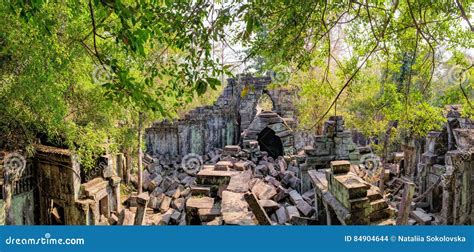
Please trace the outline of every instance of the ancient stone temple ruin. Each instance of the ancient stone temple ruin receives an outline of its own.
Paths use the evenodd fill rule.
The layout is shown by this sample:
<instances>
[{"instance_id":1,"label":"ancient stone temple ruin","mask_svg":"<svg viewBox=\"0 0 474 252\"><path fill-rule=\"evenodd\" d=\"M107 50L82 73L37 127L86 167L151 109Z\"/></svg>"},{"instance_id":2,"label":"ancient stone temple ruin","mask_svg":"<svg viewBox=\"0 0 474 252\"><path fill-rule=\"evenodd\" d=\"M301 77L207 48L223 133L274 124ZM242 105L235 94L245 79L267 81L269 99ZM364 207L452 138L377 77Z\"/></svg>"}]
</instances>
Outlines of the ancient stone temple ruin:
<instances>
[{"instance_id":1,"label":"ancient stone temple ruin","mask_svg":"<svg viewBox=\"0 0 474 252\"><path fill-rule=\"evenodd\" d=\"M113 214L117 215L121 207L120 196L120 179L117 175L118 166L112 155L102 157L101 163L88 175L83 174L76 156L68 150L49 146L37 145L35 157L27 160L26 169L19 180L12 182L14 190L11 208L13 219L11 224L19 225L23 224L60 225L96 225L109 222L108 218ZM0 212L1 216L0 221L5 221L6 210L5 200L0 200ZM2 186L6 183L2 178Z\"/></svg>"},{"instance_id":2,"label":"ancient stone temple ruin","mask_svg":"<svg viewBox=\"0 0 474 252\"><path fill-rule=\"evenodd\" d=\"M341 116L333 116L325 123L322 136L296 130L297 118L291 101L296 97L292 91L281 89L267 90L271 79L245 77L230 79L224 92L213 106L201 107L191 111L183 119L155 123L147 132L147 150L149 155L144 189L148 191L143 197L151 209L145 222L152 225L187 225L191 224L216 225L290 224L295 225L351 225L355 224L388 225L472 224L474 213L472 205L474 192L472 155L473 127L468 119L459 118L458 113L449 107L447 115L448 122L443 132L433 132L428 135L422 152L417 155L406 151L409 145L392 154L384 163L374 154L369 146L360 146L360 134L353 135L353 130L345 129L344 120ZM273 111L257 111L256 106L258 98L265 93L272 97ZM190 155L201 166L199 171L190 173L187 167ZM129 218L123 223L134 224L132 209L139 207L133 200L130 204ZM241 97L242 89L250 85L254 86L246 96ZM416 169L409 169L413 162L417 164Z\"/></svg>"},{"instance_id":3,"label":"ancient stone temple ruin","mask_svg":"<svg viewBox=\"0 0 474 252\"><path fill-rule=\"evenodd\" d=\"M26 168L21 177L11 182L0 176L0 223L14 224L93 225L465 225L474 224L474 122L460 116L459 106L447 106L445 115L447 122L442 130L429 133L424 139L418 139L418 148L411 141L399 146L384 161L374 153L356 130L347 128L343 116L330 116L325 123L321 134L300 131L293 101L297 98L297 92L279 87L272 87L270 78L245 76L229 80L223 92L214 105L198 107L177 120L156 122L146 130L146 153L143 157L142 193L136 193L139 183L135 176L130 180L136 191L123 193L121 189L125 161L123 153L103 155L91 171L82 169L75 155L68 150L49 146L38 145L34 156L26 161ZM263 96L271 97L272 111L261 110L258 105Z\"/></svg>"},{"instance_id":4,"label":"ancient stone temple ruin","mask_svg":"<svg viewBox=\"0 0 474 252\"><path fill-rule=\"evenodd\" d=\"M211 151L216 148L222 148L226 145L240 143L242 139L241 135L250 125L254 120L257 113L257 104L262 95L266 94L272 99L273 109L281 118L281 124L294 125L294 114L295 110L292 104L294 93L287 89L267 89L272 80L267 77L253 78L250 76L242 75L235 79L229 79L228 84L214 105L210 106L199 107L188 112L183 118L175 120L171 122L167 120L155 123L152 127L146 129L146 135L147 153L153 156L160 156L160 158L176 159L189 153L193 153L203 155ZM242 97L241 95L244 87L253 91ZM286 143L288 147L294 143Z\"/></svg>"}]
</instances>

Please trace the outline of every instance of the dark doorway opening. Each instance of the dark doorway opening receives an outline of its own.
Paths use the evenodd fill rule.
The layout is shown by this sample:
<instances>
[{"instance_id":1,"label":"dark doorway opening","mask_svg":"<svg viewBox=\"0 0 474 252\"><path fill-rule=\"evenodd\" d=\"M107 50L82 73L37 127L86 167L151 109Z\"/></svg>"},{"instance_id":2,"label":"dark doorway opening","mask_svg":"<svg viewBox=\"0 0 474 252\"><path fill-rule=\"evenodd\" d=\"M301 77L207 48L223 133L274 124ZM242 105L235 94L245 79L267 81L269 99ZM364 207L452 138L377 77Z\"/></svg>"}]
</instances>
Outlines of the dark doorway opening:
<instances>
[{"instance_id":1,"label":"dark doorway opening","mask_svg":"<svg viewBox=\"0 0 474 252\"><path fill-rule=\"evenodd\" d=\"M258 139L257 139L261 150L264 151L268 152L269 156L276 158L279 156L283 156L283 145L281 139L277 136L276 136L274 131L266 126L258 135Z\"/></svg>"}]
</instances>

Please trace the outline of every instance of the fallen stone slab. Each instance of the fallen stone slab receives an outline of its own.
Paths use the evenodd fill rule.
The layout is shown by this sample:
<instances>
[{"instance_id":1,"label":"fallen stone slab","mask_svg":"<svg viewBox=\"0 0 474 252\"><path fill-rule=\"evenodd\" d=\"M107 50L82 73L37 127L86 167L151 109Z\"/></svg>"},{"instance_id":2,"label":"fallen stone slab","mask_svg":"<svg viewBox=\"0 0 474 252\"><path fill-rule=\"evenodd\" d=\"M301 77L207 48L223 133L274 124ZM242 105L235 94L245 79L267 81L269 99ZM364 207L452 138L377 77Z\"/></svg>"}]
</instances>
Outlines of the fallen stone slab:
<instances>
[{"instance_id":1,"label":"fallen stone slab","mask_svg":"<svg viewBox=\"0 0 474 252\"><path fill-rule=\"evenodd\" d=\"M160 213L155 213L157 214L152 214L148 217L147 224L150 225L162 225L162 214Z\"/></svg>"},{"instance_id":2,"label":"fallen stone slab","mask_svg":"<svg viewBox=\"0 0 474 252\"><path fill-rule=\"evenodd\" d=\"M190 195L191 191L190 187L185 188L182 192L181 190L180 195L182 197L188 197L186 196Z\"/></svg>"},{"instance_id":3,"label":"fallen stone slab","mask_svg":"<svg viewBox=\"0 0 474 252\"><path fill-rule=\"evenodd\" d=\"M249 193L244 194L244 197L249 206L251 210L254 214L258 222L258 224L263 225L271 225L271 221L269 217L264 209L259 203L256 197L253 193L247 192Z\"/></svg>"},{"instance_id":4,"label":"fallen stone slab","mask_svg":"<svg viewBox=\"0 0 474 252\"><path fill-rule=\"evenodd\" d=\"M222 215L224 224L227 225L256 225L255 215L251 212L223 212Z\"/></svg>"},{"instance_id":5,"label":"fallen stone slab","mask_svg":"<svg viewBox=\"0 0 474 252\"><path fill-rule=\"evenodd\" d=\"M108 218L108 222L110 225L114 225L118 224L119 220L119 219L115 214L111 214L110 218Z\"/></svg>"},{"instance_id":6,"label":"fallen stone slab","mask_svg":"<svg viewBox=\"0 0 474 252\"><path fill-rule=\"evenodd\" d=\"M223 224L223 218L221 217L215 217L214 219L208 222L204 223L203 224L203 225L212 226L218 226Z\"/></svg>"},{"instance_id":7,"label":"fallen stone slab","mask_svg":"<svg viewBox=\"0 0 474 252\"><path fill-rule=\"evenodd\" d=\"M280 205L276 202L272 200L259 200L259 204L266 210L270 212L272 212L278 210L280 207Z\"/></svg>"},{"instance_id":8,"label":"fallen stone slab","mask_svg":"<svg viewBox=\"0 0 474 252\"><path fill-rule=\"evenodd\" d=\"M214 198L206 197L200 197L192 196L194 197L189 198L186 203L186 207L187 209L191 208L202 209L210 209L213 207L214 203Z\"/></svg>"},{"instance_id":9,"label":"fallen stone slab","mask_svg":"<svg viewBox=\"0 0 474 252\"><path fill-rule=\"evenodd\" d=\"M197 183L199 184L210 185L217 185L228 184L231 177L241 173L238 171L226 171L206 170L202 170L196 175L197 179Z\"/></svg>"},{"instance_id":10,"label":"fallen stone slab","mask_svg":"<svg viewBox=\"0 0 474 252\"><path fill-rule=\"evenodd\" d=\"M156 210L159 210L164 196L162 193L161 195L157 196L151 196L149 201L148 206L149 207Z\"/></svg>"},{"instance_id":11,"label":"fallen stone slab","mask_svg":"<svg viewBox=\"0 0 474 252\"><path fill-rule=\"evenodd\" d=\"M214 170L217 171L227 171L233 168L233 163L229 161L219 161L215 166Z\"/></svg>"},{"instance_id":12,"label":"fallen stone slab","mask_svg":"<svg viewBox=\"0 0 474 252\"><path fill-rule=\"evenodd\" d=\"M281 184L275 177L271 176L266 176L264 179L264 181L274 186L275 187L279 187Z\"/></svg>"},{"instance_id":13,"label":"fallen stone slab","mask_svg":"<svg viewBox=\"0 0 474 252\"><path fill-rule=\"evenodd\" d=\"M410 217L416 220L417 222L418 223L422 225L431 225L432 219L432 215L428 214L423 211L419 209L413 211L411 211L410 216Z\"/></svg>"},{"instance_id":14,"label":"fallen stone slab","mask_svg":"<svg viewBox=\"0 0 474 252\"><path fill-rule=\"evenodd\" d=\"M244 198L244 193L237 193L229 191L224 191L222 194L221 210L223 213L226 212L247 212L248 210L248 205Z\"/></svg>"},{"instance_id":15,"label":"fallen stone slab","mask_svg":"<svg viewBox=\"0 0 474 252\"><path fill-rule=\"evenodd\" d=\"M301 217L293 216L291 220L291 224L294 225L299 225L297 226L306 225L312 225L310 224L316 220L311 218L305 217Z\"/></svg>"},{"instance_id":16,"label":"fallen stone slab","mask_svg":"<svg viewBox=\"0 0 474 252\"><path fill-rule=\"evenodd\" d=\"M207 196L209 197L211 193L210 191L210 187L202 186L191 186L190 189L191 190L190 192L192 196L196 196L201 195Z\"/></svg>"},{"instance_id":17,"label":"fallen stone slab","mask_svg":"<svg viewBox=\"0 0 474 252\"><path fill-rule=\"evenodd\" d=\"M154 191L161 183L163 179L160 175L159 174L151 180L148 185L147 189L150 191Z\"/></svg>"},{"instance_id":18,"label":"fallen stone slab","mask_svg":"<svg viewBox=\"0 0 474 252\"><path fill-rule=\"evenodd\" d=\"M312 189L310 190L309 190L302 194L302 198L309 203L310 202L315 198L315 193L313 189Z\"/></svg>"},{"instance_id":19,"label":"fallen stone slab","mask_svg":"<svg viewBox=\"0 0 474 252\"><path fill-rule=\"evenodd\" d=\"M167 225L170 223L171 218L172 214L176 211L172 209L168 209L161 217L162 217L161 220L160 224Z\"/></svg>"},{"instance_id":20,"label":"fallen stone slab","mask_svg":"<svg viewBox=\"0 0 474 252\"><path fill-rule=\"evenodd\" d=\"M252 187L251 191L256 195L258 199L262 200L263 199L270 199L276 195L278 193L277 192L274 186L270 185L267 184L260 180Z\"/></svg>"},{"instance_id":21,"label":"fallen stone slab","mask_svg":"<svg viewBox=\"0 0 474 252\"><path fill-rule=\"evenodd\" d=\"M178 224L180 220L181 214L181 212L179 211L174 210L170 217L170 221L175 224Z\"/></svg>"},{"instance_id":22,"label":"fallen stone slab","mask_svg":"<svg viewBox=\"0 0 474 252\"><path fill-rule=\"evenodd\" d=\"M221 215L221 210L219 207L215 206L213 208L209 209L198 209L198 214L202 222L207 222L211 221L217 217Z\"/></svg>"},{"instance_id":23,"label":"fallen stone slab","mask_svg":"<svg viewBox=\"0 0 474 252\"><path fill-rule=\"evenodd\" d=\"M251 168L252 164L250 161L239 160L238 162L234 163L233 168L234 170L241 171L249 170Z\"/></svg>"}]
</instances>

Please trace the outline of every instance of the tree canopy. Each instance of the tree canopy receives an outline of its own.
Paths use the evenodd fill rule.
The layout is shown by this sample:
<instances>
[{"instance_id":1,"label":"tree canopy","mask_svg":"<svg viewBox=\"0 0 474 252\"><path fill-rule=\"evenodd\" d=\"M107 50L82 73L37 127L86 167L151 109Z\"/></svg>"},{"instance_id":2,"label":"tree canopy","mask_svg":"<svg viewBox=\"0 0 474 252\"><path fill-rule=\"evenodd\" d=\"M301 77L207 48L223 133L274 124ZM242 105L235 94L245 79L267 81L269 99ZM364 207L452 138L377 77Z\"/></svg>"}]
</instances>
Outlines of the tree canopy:
<instances>
[{"instance_id":1,"label":"tree canopy","mask_svg":"<svg viewBox=\"0 0 474 252\"><path fill-rule=\"evenodd\" d=\"M210 102L208 98L200 100L195 97L218 88L222 75L231 76L231 67L214 55L214 43L220 42L230 46L238 45L246 53L242 63L252 63L255 67L254 74L267 74L270 69L277 83L300 90L298 103L302 128L314 131L329 114L343 114L348 116L350 124L363 130L366 134L375 136L385 131L391 121L398 121L407 134L420 136L437 127L443 119L440 115L442 105L454 103L463 104L465 114L472 117L473 76L473 31L472 16L473 2L468 0L442 1L414 0L373 1L223 0L219 1L203 0L190 1L180 0L76 0L55 2L44 0L25 1L7 0L0 3L0 125L2 148L26 147L40 140L77 150L86 166L94 166L93 158L106 150L133 146L139 113L144 113L149 122L174 116L189 103Z\"/></svg>"}]
</instances>

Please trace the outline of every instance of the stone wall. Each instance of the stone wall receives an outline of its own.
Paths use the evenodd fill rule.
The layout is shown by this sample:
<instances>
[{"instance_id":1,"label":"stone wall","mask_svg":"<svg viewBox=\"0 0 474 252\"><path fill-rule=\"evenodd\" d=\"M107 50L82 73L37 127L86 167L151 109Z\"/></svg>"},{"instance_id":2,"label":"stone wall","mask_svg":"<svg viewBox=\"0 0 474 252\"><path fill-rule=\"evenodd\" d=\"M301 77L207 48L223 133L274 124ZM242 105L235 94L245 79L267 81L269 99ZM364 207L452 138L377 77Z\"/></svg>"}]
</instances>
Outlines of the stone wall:
<instances>
[{"instance_id":1,"label":"stone wall","mask_svg":"<svg viewBox=\"0 0 474 252\"><path fill-rule=\"evenodd\" d=\"M294 114L294 108L292 104L293 93L289 90L280 88L270 89L268 87L271 82L271 78L267 77L260 77L256 78L246 75L241 75L236 78L228 79L228 83L223 92L216 102L211 106L207 106L199 107L190 111L182 118L171 121L163 121L154 123L151 127L146 129L146 143L147 153L155 157L159 157L162 159L175 159L183 156L189 153L194 153L202 155L210 151L215 148L221 148L226 145L237 144L241 141L240 137L244 130L246 130L255 117L257 112L257 105L260 98L264 93L268 94L272 100L275 112L289 122L289 126L292 127L295 121Z\"/></svg>"},{"instance_id":2,"label":"stone wall","mask_svg":"<svg viewBox=\"0 0 474 252\"><path fill-rule=\"evenodd\" d=\"M54 224L50 212L52 204L57 210L59 215L62 219L62 224L78 224L82 222L74 223L80 216L80 210L75 206L75 202L79 197L79 191L81 179L80 174L80 167L75 157L67 150L43 146L38 146L36 155L38 175L37 176L37 183L39 187L40 224Z\"/></svg>"},{"instance_id":3,"label":"stone wall","mask_svg":"<svg viewBox=\"0 0 474 252\"><path fill-rule=\"evenodd\" d=\"M26 166L19 178L12 183L12 191L11 206L10 210L12 214L13 220L12 219L14 225L32 225L36 223L37 219L37 211L35 211L36 207L35 203L37 199L37 187L35 181L36 172L35 171L33 159L26 159ZM0 179L0 225L5 225L6 222L5 195L1 192L4 188L3 174ZM0 169L0 173L4 174L2 169Z\"/></svg>"},{"instance_id":4,"label":"stone wall","mask_svg":"<svg viewBox=\"0 0 474 252\"><path fill-rule=\"evenodd\" d=\"M116 175L117 167L110 167L115 163L110 160L105 160L105 166L96 168L99 172L95 173L96 177L91 177L90 181L81 184L81 169L77 157L68 150L48 146L38 145L36 148L37 182L39 189L39 198L40 214L39 223L45 225L52 224L59 225L63 224L68 225L95 225L107 222L113 213L117 213L120 209L120 178Z\"/></svg>"},{"instance_id":5,"label":"stone wall","mask_svg":"<svg viewBox=\"0 0 474 252\"><path fill-rule=\"evenodd\" d=\"M461 118L458 106L448 106L445 115L447 119L446 125L442 131L434 131L429 133L426 137L426 145L421 156L421 162L417 164L416 181L419 187L420 193L427 196L422 201L428 203L429 212L440 213L441 217L441 223L451 225L474 224L474 159L473 155L474 137L474 126L473 122L465 118Z\"/></svg>"}]
</instances>

